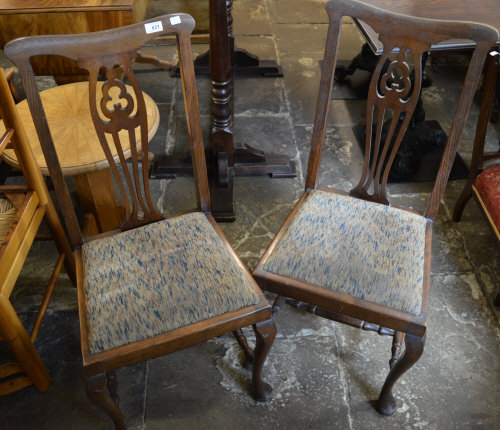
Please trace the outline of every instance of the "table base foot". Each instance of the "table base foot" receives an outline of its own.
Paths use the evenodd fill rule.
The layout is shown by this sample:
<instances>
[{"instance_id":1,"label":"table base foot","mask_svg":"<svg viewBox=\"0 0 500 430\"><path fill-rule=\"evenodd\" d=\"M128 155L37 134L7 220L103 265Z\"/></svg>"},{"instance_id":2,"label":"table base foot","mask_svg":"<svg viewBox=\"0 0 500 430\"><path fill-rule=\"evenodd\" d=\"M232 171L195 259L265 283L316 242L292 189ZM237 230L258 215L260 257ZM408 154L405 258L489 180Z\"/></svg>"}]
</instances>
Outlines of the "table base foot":
<instances>
[{"instance_id":1,"label":"table base foot","mask_svg":"<svg viewBox=\"0 0 500 430\"><path fill-rule=\"evenodd\" d=\"M235 49L231 68L234 74L240 76L246 76L257 75L265 77L283 77L282 67L277 64L275 60L261 60L255 55L243 49ZM207 52L198 56L194 62L196 75L201 76L206 76L210 75L209 62L209 52ZM179 65L172 67L171 76L176 77L180 77L180 72Z\"/></svg>"},{"instance_id":2,"label":"table base foot","mask_svg":"<svg viewBox=\"0 0 500 430\"><path fill-rule=\"evenodd\" d=\"M233 176L255 176L268 174L274 178L291 178L297 176L295 162L282 154L267 154L248 145L242 145L233 149L234 166L229 166L227 153L219 152L216 161L211 149L206 151L207 167L211 183L212 205L212 213L217 221L234 221L233 182ZM190 153L182 155L162 156L156 156L150 171L150 179L175 179L177 175L192 175L192 166Z\"/></svg>"},{"instance_id":3,"label":"table base foot","mask_svg":"<svg viewBox=\"0 0 500 430\"><path fill-rule=\"evenodd\" d=\"M244 145L234 148L234 176L255 176L268 174L274 178L292 178L297 176L295 162L282 154L266 153L247 145ZM174 179L178 175L192 175L192 166L190 153L182 155L155 155L150 173L150 179ZM218 169L218 163L208 161L213 159L212 152L209 148L206 152L207 168L209 172L209 176L212 176L214 170Z\"/></svg>"}]
</instances>

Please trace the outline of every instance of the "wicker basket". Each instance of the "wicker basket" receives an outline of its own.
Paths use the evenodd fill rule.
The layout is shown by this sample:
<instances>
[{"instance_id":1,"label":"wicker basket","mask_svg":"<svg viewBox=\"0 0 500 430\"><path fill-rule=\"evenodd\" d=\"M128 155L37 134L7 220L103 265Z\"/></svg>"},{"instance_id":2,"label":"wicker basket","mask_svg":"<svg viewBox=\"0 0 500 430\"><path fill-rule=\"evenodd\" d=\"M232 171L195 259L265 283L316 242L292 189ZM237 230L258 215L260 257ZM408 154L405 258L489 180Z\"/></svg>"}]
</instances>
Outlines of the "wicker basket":
<instances>
[{"instance_id":1,"label":"wicker basket","mask_svg":"<svg viewBox=\"0 0 500 430\"><path fill-rule=\"evenodd\" d=\"M0 198L0 243L2 243L9 230L10 227L17 213L17 208L13 205L9 199L5 198Z\"/></svg>"}]
</instances>

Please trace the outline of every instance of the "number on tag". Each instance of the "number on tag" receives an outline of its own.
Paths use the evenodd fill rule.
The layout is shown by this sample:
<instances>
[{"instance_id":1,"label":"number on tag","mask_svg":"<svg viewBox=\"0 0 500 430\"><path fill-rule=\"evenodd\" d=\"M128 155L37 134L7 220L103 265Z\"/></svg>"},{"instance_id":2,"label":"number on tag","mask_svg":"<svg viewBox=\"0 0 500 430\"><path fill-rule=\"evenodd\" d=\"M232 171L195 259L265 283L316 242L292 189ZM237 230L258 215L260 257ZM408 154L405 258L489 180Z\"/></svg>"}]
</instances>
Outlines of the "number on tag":
<instances>
[{"instance_id":1,"label":"number on tag","mask_svg":"<svg viewBox=\"0 0 500 430\"><path fill-rule=\"evenodd\" d=\"M158 21L157 22L147 23L145 25L145 30L147 34L156 33L154 32L159 32L163 31L162 21Z\"/></svg>"}]
</instances>

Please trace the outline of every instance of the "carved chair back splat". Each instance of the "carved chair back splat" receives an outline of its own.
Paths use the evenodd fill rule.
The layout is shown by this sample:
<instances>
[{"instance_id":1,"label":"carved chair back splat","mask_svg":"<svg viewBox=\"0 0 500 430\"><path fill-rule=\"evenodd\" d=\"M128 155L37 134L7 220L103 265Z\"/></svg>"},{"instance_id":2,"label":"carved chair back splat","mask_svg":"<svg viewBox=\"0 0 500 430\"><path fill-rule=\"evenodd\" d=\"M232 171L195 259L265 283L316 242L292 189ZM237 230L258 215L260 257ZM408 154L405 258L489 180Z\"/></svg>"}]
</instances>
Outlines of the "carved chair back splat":
<instances>
[{"instance_id":1,"label":"carved chair back splat","mask_svg":"<svg viewBox=\"0 0 500 430\"><path fill-rule=\"evenodd\" d=\"M126 427L119 406L114 369L188 347L228 332L233 332L252 366L252 384L255 398L262 402L270 399L271 387L262 380L262 368L276 334L269 303L230 245L210 213L210 200L190 40L195 21L187 14L164 16L126 27L86 34L21 38L6 45L5 52L18 68L41 145L73 246L76 260L81 340L85 381L88 395L109 417L120 430ZM82 236L61 170L29 60L36 55L57 55L70 58L89 72L89 105L96 131L125 204L126 214L120 229L82 240ZM157 211L150 196L147 157L140 157L139 151L148 154L147 119L144 98L131 68L140 48L152 38L171 33L176 35L187 123L192 156L198 210L165 217ZM251 351L240 329L251 324L256 334L255 350ZM122 147L123 138L130 140L132 160L130 167L125 162ZM102 98L98 99L98 74L103 71L106 79L102 86ZM117 160L113 159L111 145L117 148ZM152 33L145 31L152 27L160 30ZM134 93L137 103L133 102L130 91ZM123 78L127 78L129 85L124 85Z\"/></svg>"},{"instance_id":2,"label":"carved chair back splat","mask_svg":"<svg viewBox=\"0 0 500 430\"><path fill-rule=\"evenodd\" d=\"M47 163L65 219L72 244L76 246L82 243L82 238L63 178L31 65L30 58L40 55L58 55L72 59L89 72L89 105L97 134L124 202L125 216L121 229L125 230L162 219L152 203L149 188L148 165L147 157L139 157L138 150L147 155L148 144L147 133L147 118L144 98L132 69L132 65L141 47L152 38L176 31L180 66L188 69L182 82L186 100L186 111L194 162L196 194L199 209L206 213L210 205L208 182L203 166L205 161L202 137L199 133L200 124L197 95L192 89L196 82L189 77L192 66L190 49L185 48L190 45L190 23L183 19L180 24L163 23L163 31L147 34L143 24L87 34L84 38L79 35L68 35L64 37L46 36L19 39L14 43L9 44L8 55L17 65ZM131 156L131 167L126 164L122 148L124 138L130 140ZM96 100L99 72L103 72L106 80L102 87L102 100ZM123 179L112 155L112 145L116 148L123 175ZM140 142L136 142L135 130L140 127ZM135 104L128 90L131 86L137 101ZM125 87L124 78L128 78L129 84Z\"/></svg>"},{"instance_id":3,"label":"carved chair back splat","mask_svg":"<svg viewBox=\"0 0 500 430\"><path fill-rule=\"evenodd\" d=\"M306 189L257 265L253 275L262 288L278 294L272 310L275 316L285 302L318 315L383 335L393 335L391 370L382 389L377 405L379 412L389 416L397 409L392 389L397 379L419 359L424 348L429 302L432 228L470 108L487 52L499 38L497 30L489 26L467 22L440 21L400 15L373 6L361 0L331 0L325 5L330 19L316 109L306 181ZM438 173L426 208L423 212L391 205L387 193L388 174L413 113L421 90L422 74L422 57L434 43L450 39L471 39L476 42ZM371 79L367 102L365 156L360 180L348 193L318 185L322 152L343 16L353 17L368 23L378 34L385 47ZM416 78L410 79L409 55L412 55ZM405 353L400 356L404 339L406 347ZM385 138L382 128L387 122Z\"/></svg>"},{"instance_id":4,"label":"carved chair back splat","mask_svg":"<svg viewBox=\"0 0 500 430\"><path fill-rule=\"evenodd\" d=\"M358 13L358 18L369 23L379 35L384 48L371 79L366 112L366 138L363 171L358 185L351 190L350 195L382 203L389 204L387 196L387 182L390 169L413 114L420 93L422 80L422 55L430 50L430 46L440 41L454 39L464 35L473 40L481 39L481 31L486 32L487 26L475 26L469 23L436 21L409 17L394 14L380 9L367 7L361 11L359 5L363 2L354 2L349 6L343 2L331 2L327 8L330 19L323 69L318 98L306 183L306 189L312 189L317 185L325 126L333 80L332 67L336 62L338 45L342 16L348 16L352 13ZM470 93L475 91L474 79L479 76L484 60L484 52L491 47L492 43L479 41L470 64L465 83L448 140L453 145L448 145L437 175L433 192L425 216L430 219L434 219L451 169L450 156L455 153L463 129L462 122L469 110L471 102L467 103ZM389 130L384 141L381 140L384 121L389 111L392 115ZM410 69L407 59L411 52L415 78L414 83L410 79ZM394 50L398 50L395 60L391 62L388 68L384 67ZM492 35L497 31L493 28L489 28ZM368 192L371 185L373 192Z\"/></svg>"}]
</instances>

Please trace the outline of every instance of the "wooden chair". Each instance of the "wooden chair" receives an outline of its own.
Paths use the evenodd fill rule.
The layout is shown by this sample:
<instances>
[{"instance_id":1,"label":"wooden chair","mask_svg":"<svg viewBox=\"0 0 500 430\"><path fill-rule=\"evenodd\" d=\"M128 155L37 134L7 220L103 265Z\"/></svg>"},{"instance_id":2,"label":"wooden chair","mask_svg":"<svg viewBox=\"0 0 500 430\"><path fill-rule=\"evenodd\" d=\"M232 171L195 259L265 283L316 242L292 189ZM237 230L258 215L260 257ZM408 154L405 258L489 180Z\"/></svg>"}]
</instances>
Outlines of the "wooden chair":
<instances>
[{"instance_id":1,"label":"wooden chair","mask_svg":"<svg viewBox=\"0 0 500 430\"><path fill-rule=\"evenodd\" d=\"M16 109L4 71L0 67L0 116L4 130L0 143L0 154L8 147L12 147L21 162L22 171L27 186L0 186L0 340L7 343L17 361L5 363L0 366L0 395L7 394L33 384L39 391L46 391L50 383L50 377L34 346L35 341L61 269L65 262L69 275L74 279L75 265L67 239L42 177L40 170L36 163ZM10 301L10 296L44 216L60 251L59 256L29 336Z\"/></svg>"},{"instance_id":2,"label":"wooden chair","mask_svg":"<svg viewBox=\"0 0 500 430\"><path fill-rule=\"evenodd\" d=\"M483 96L473 148L469 175L464 188L456 203L453 213L453 219L456 223L461 219L465 205L473 195L481 211L500 246L500 162L500 141L498 151L484 152L485 137L488 123L494 103L495 93L495 87L500 85L498 81L499 68L497 56L488 56L487 60Z\"/></svg>"},{"instance_id":3,"label":"wooden chair","mask_svg":"<svg viewBox=\"0 0 500 430\"><path fill-rule=\"evenodd\" d=\"M499 36L493 28L471 23L433 21L398 15L372 6L359 0L332 0L327 3L329 25L306 180L305 191L259 262L253 274L262 288L278 294L273 311L277 313L287 297L294 300L295 305L327 318L381 334L393 336L393 355L390 362L391 369L378 399L378 410L385 415L393 414L397 405L391 391L396 380L420 358L424 345L428 316L430 280L432 227L472 101L486 53ZM434 187L425 212L399 207L389 202L386 190L388 173L416 105L422 81L421 56L441 39L474 39L477 43L470 65ZM368 94L365 157L360 181L349 193L317 185L329 103L335 68L342 16L356 17L366 22L377 31L384 47L373 76ZM392 112L387 139L381 143L382 126L388 115ZM413 89L410 79L409 50L412 54L416 77ZM403 337L406 345L405 355L399 356ZM389 58L390 64L386 72L382 72L384 64ZM390 52L399 47L394 60Z\"/></svg>"},{"instance_id":4,"label":"wooden chair","mask_svg":"<svg viewBox=\"0 0 500 430\"><path fill-rule=\"evenodd\" d=\"M263 364L277 332L271 317L271 308L262 292L236 255L210 213L210 201L190 40L195 21L187 14L165 16L125 27L99 32L74 35L29 37L10 42L5 49L6 55L17 65L67 227L76 258L81 339L85 382L89 396L113 421L117 429L126 427L119 409L114 369L182 349L228 332L235 332L249 359L252 355L239 329L252 324L256 335L252 375L254 397L261 402L269 399L271 387L261 379ZM126 211L121 228L107 233L83 239L58 161L30 64L31 56L52 54L71 58L89 72L89 103L96 131L109 162ZM147 122L144 99L132 69L132 64L140 47L153 38L172 33L176 35L194 170L197 209L177 216L162 216L150 199L147 157L138 157L135 131L139 128L142 151L148 153ZM102 98L95 99L99 70L104 72L106 80L102 87ZM124 161L122 148L128 138L132 153L130 166ZM115 145L121 162L120 170L111 155L110 145ZM116 73L121 73L130 82L127 87ZM136 104L126 88L133 88Z\"/></svg>"}]
</instances>

